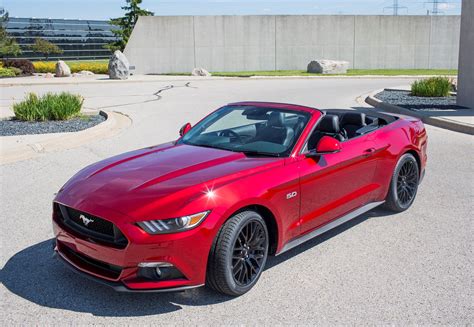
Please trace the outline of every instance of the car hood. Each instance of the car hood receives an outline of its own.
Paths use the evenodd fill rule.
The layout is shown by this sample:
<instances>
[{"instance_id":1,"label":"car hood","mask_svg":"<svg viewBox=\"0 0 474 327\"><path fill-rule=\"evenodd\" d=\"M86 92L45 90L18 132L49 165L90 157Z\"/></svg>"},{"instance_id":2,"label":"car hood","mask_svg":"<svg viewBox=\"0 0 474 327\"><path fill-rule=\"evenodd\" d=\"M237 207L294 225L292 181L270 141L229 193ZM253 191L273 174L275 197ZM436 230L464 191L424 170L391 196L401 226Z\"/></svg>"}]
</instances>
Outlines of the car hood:
<instances>
[{"instance_id":1,"label":"car hood","mask_svg":"<svg viewBox=\"0 0 474 327\"><path fill-rule=\"evenodd\" d=\"M58 193L55 201L92 214L99 214L94 208L106 207L131 218L141 216L142 208L149 206L150 202L158 202L183 205L183 201L191 199L194 193L200 193L207 187L217 187L221 184L225 184L234 180L283 163L283 158L252 158L240 153L216 149L193 146L182 144L168 143L157 146L134 151L110 158L91 165L82 170L69 180ZM163 200L170 197L174 197L168 201Z\"/></svg>"}]
</instances>

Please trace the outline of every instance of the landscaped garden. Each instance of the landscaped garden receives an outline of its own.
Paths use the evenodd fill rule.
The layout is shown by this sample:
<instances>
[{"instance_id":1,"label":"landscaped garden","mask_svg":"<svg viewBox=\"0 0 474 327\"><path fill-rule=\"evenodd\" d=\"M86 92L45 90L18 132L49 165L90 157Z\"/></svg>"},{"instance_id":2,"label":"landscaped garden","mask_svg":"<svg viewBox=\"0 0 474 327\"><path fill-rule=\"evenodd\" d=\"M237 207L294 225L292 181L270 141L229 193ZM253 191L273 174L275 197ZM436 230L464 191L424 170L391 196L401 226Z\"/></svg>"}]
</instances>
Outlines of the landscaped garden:
<instances>
[{"instance_id":1,"label":"landscaped garden","mask_svg":"<svg viewBox=\"0 0 474 327\"><path fill-rule=\"evenodd\" d=\"M55 73L56 65L57 61L38 61L32 62L25 59L13 59L9 60L4 60L0 62L0 77L30 76L35 73ZM108 60L103 60L91 61L83 60L81 61L66 61L66 64L70 67L71 73L78 73L82 71L88 71L97 74L108 74Z\"/></svg>"},{"instance_id":2,"label":"landscaped garden","mask_svg":"<svg viewBox=\"0 0 474 327\"><path fill-rule=\"evenodd\" d=\"M23 101L13 104L12 108L15 116L11 119L4 120L0 120L0 136L52 133L69 132L74 132L86 129L98 124L106 119L101 114L90 115L86 115L80 112L83 104L83 98L79 95L72 94L67 92L63 92L58 94L51 93L47 93L41 96L34 93L29 93Z\"/></svg>"},{"instance_id":3,"label":"landscaped garden","mask_svg":"<svg viewBox=\"0 0 474 327\"><path fill-rule=\"evenodd\" d=\"M64 61L70 68L72 73L77 73L83 71L89 71L95 74L108 74L108 60L81 60L77 61ZM37 73L55 73L56 61L37 61L32 63Z\"/></svg>"},{"instance_id":4,"label":"landscaped garden","mask_svg":"<svg viewBox=\"0 0 474 327\"><path fill-rule=\"evenodd\" d=\"M31 61L23 59L8 59L0 61L0 77L5 77L26 76L30 76L35 72L34 67Z\"/></svg>"},{"instance_id":5,"label":"landscaped garden","mask_svg":"<svg viewBox=\"0 0 474 327\"><path fill-rule=\"evenodd\" d=\"M406 90L385 90L375 95L376 98L384 102L414 111L432 111L451 110L466 109L466 108L456 105L456 95L451 91L454 91L454 86L451 79L448 77L431 77L424 79L418 80L412 83L410 91Z\"/></svg>"}]
</instances>

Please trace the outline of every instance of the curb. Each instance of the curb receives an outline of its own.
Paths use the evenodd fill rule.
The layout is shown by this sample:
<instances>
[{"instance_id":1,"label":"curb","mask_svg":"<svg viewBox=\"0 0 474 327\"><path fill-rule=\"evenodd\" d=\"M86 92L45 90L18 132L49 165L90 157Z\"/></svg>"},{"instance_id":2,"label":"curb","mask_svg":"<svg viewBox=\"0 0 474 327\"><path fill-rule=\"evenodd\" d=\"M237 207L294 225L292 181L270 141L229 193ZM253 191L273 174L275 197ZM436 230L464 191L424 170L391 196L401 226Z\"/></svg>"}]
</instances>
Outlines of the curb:
<instances>
[{"instance_id":1,"label":"curb","mask_svg":"<svg viewBox=\"0 0 474 327\"><path fill-rule=\"evenodd\" d=\"M385 89L381 89L370 93L365 99L365 102L373 107L381 109L388 112L400 114L415 117L421 119L425 123L434 126L446 129L453 131L467 134L474 135L474 125L469 124L460 122L445 118L435 117L430 116L421 112L417 112L394 105L386 103L376 98L375 99L375 95L383 91Z\"/></svg>"},{"instance_id":2,"label":"curb","mask_svg":"<svg viewBox=\"0 0 474 327\"><path fill-rule=\"evenodd\" d=\"M54 152L78 147L84 144L110 137L117 134L123 129L131 125L131 119L127 116L119 112L105 112L101 110L99 114L107 118L105 121L95 126L81 131L75 132L15 136L6 136L0 137L0 143L9 141L19 143L19 144L7 149L2 148L1 152L0 165L13 162L31 159L45 153ZM21 137L47 137L36 142L21 142Z\"/></svg>"},{"instance_id":3,"label":"curb","mask_svg":"<svg viewBox=\"0 0 474 327\"><path fill-rule=\"evenodd\" d=\"M96 79L79 78L76 80L61 80L61 81L42 79L31 80L23 82L15 80L15 82L0 81L0 86L5 87L27 86L38 85L60 85L69 84L73 85L84 84L124 83L151 83L164 82L187 81L202 81L225 80L247 80L278 79L363 79L415 79L435 76L437 75L337 75L325 74L327 75L305 76L301 76L297 75L293 76L262 76L257 75L245 77L239 76L212 76L208 77L181 75L143 75L146 76L156 76L163 77L163 79L156 78L156 79L151 78L137 79L132 78L125 80L112 80L102 77L106 75L96 75L100 78ZM141 75L133 75L137 77Z\"/></svg>"}]
</instances>

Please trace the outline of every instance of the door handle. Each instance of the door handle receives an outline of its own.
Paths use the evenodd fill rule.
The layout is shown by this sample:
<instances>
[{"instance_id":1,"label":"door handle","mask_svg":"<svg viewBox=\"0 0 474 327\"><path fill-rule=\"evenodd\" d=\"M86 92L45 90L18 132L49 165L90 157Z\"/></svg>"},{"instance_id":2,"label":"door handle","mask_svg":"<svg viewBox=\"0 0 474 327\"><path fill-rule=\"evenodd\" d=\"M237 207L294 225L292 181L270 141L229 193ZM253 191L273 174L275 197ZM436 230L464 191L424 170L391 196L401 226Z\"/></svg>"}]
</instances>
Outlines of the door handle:
<instances>
[{"instance_id":1,"label":"door handle","mask_svg":"<svg viewBox=\"0 0 474 327\"><path fill-rule=\"evenodd\" d=\"M376 150L375 148L368 148L370 149L366 149L364 152L364 157L367 157L372 155Z\"/></svg>"}]
</instances>

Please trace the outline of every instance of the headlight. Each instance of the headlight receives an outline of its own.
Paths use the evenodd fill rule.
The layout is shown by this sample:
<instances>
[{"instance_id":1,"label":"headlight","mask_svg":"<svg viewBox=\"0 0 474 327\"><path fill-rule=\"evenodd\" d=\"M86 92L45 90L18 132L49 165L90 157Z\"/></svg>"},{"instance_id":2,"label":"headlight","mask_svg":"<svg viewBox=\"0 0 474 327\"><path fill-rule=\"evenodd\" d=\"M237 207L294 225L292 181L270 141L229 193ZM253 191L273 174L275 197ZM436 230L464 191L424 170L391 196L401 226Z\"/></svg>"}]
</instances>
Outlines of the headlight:
<instances>
[{"instance_id":1,"label":"headlight","mask_svg":"<svg viewBox=\"0 0 474 327\"><path fill-rule=\"evenodd\" d=\"M176 218L161 220L152 220L140 222L136 224L149 234L163 234L174 233L188 230L193 228L199 225L210 212L211 211L207 211L195 214Z\"/></svg>"}]
</instances>

